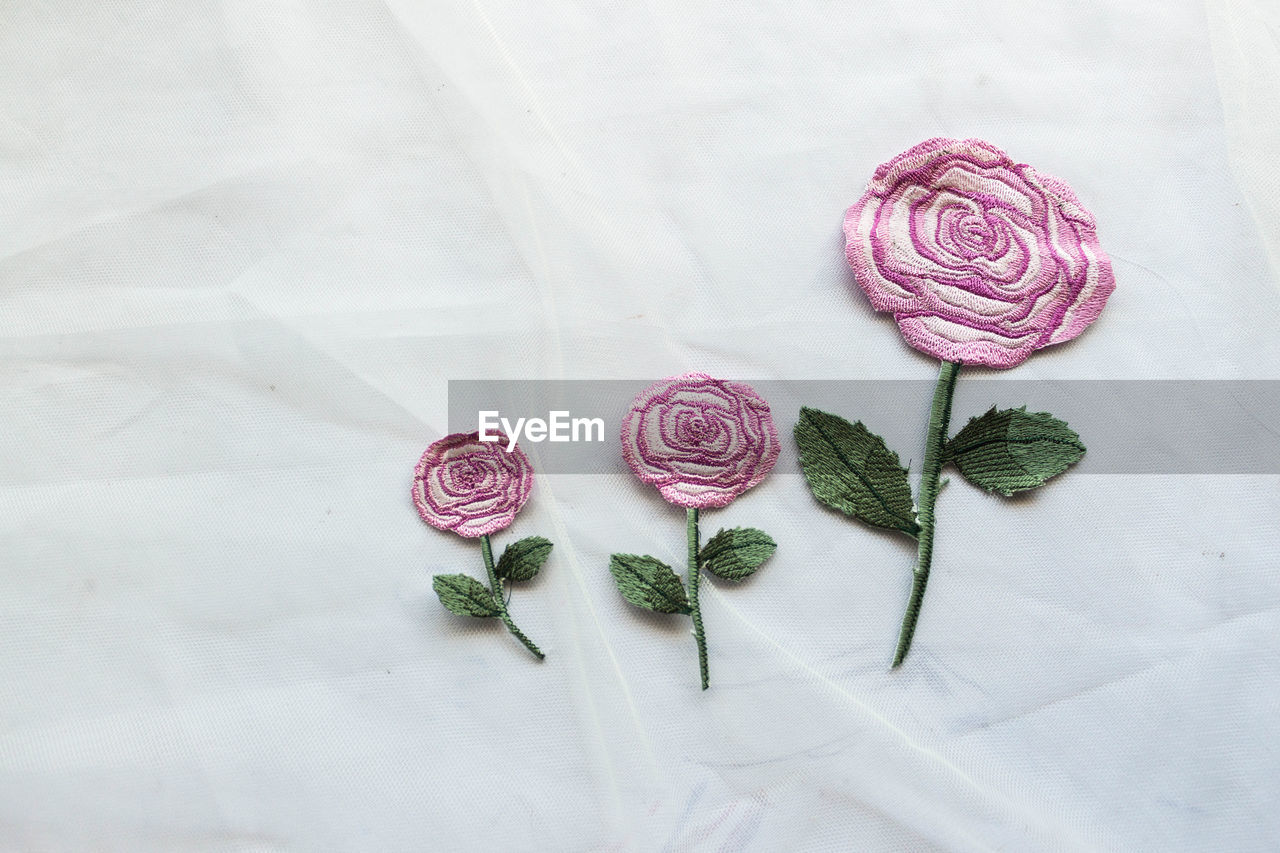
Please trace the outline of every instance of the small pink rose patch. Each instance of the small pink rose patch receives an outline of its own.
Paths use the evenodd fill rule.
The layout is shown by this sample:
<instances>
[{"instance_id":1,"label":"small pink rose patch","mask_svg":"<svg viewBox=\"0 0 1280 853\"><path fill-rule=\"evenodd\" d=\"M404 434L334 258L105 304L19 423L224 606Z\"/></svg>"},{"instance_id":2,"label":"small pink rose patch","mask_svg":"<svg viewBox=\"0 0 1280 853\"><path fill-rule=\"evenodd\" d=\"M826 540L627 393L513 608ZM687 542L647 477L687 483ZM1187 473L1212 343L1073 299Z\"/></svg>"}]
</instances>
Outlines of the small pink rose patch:
<instances>
[{"instance_id":1,"label":"small pink rose patch","mask_svg":"<svg viewBox=\"0 0 1280 853\"><path fill-rule=\"evenodd\" d=\"M534 472L525 454L517 448L506 452L507 437L497 432L498 441L480 441L478 433L448 435L430 445L416 466L411 496L421 518L432 526L470 538L479 538L488 586L467 574L434 575L432 586L445 609L462 616L500 619L511 634L541 661L546 655L515 623L509 611L506 583L534 579L553 548L551 541L535 535L509 544L495 563L490 535L509 526L530 495Z\"/></svg>"},{"instance_id":2,"label":"small pink rose patch","mask_svg":"<svg viewBox=\"0 0 1280 853\"><path fill-rule=\"evenodd\" d=\"M533 470L525 454L518 448L506 452L507 440L501 433L497 442L481 442L477 432L451 434L430 445L416 467L412 495L419 514L428 524L467 537L477 537L495 532L509 526L528 498L533 485Z\"/></svg>"}]
</instances>

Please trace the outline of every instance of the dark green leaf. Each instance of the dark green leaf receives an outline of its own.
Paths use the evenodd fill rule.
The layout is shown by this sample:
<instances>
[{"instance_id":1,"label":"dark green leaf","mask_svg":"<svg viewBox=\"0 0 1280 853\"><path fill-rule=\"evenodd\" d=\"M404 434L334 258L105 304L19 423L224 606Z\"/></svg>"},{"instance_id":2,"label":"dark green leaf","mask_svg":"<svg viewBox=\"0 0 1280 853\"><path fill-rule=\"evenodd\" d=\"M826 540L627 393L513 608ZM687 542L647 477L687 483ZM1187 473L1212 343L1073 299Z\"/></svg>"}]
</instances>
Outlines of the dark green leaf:
<instances>
[{"instance_id":1,"label":"dark green leaf","mask_svg":"<svg viewBox=\"0 0 1280 853\"><path fill-rule=\"evenodd\" d=\"M479 617L490 617L500 615L500 608L488 589L472 577L461 574L437 575L433 577L433 588L446 608L455 614Z\"/></svg>"},{"instance_id":2,"label":"dark green leaf","mask_svg":"<svg viewBox=\"0 0 1280 853\"><path fill-rule=\"evenodd\" d=\"M610 569L624 598L633 604L656 612L689 614L690 609L685 590L680 579L669 566L653 557L628 554L613 554L610 560Z\"/></svg>"},{"instance_id":3,"label":"dark green leaf","mask_svg":"<svg viewBox=\"0 0 1280 853\"><path fill-rule=\"evenodd\" d=\"M946 446L946 460L955 463L964 477L978 486L1009 496L1015 492L1038 487L1050 478L1063 472L1083 456L1085 448L1077 434L1064 422L1047 413L1028 413L1025 408L998 410L993 406L987 413L971 420Z\"/></svg>"},{"instance_id":4,"label":"dark green leaf","mask_svg":"<svg viewBox=\"0 0 1280 853\"><path fill-rule=\"evenodd\" d=\"M534 578L547 558L553 546L549 540L538 536L531 536L506 546L495 568L498 578L509 578L514 581L527 581Z\"/></svg>"},{"instance_id":5,"label":"dark green leaf","mask_svg":"<svg viewBox=\"0 0 1280 853\"><path fill-rule=\"evenodd\" d=\"M815 497L824 504L876 526L898 530L913 537L918 533L908 472L880 437L869 432L861 422L852 423L835 415L806 407L801 409L794 433L800 452L802 470Z\"/></svg>"},{"instance_id":6,"label":"dark green leaf","mask_svg":"<svg viewBox=\"0 0 1280 853\"><path fill-rule=\"evenodd\" d=\"M769 536L760 530L748 528L721 529L701 549L699 559L700 567L719 577L735 581L739 581L749 576L774 553L777 544Z\"/></svg>"}]
</instances>

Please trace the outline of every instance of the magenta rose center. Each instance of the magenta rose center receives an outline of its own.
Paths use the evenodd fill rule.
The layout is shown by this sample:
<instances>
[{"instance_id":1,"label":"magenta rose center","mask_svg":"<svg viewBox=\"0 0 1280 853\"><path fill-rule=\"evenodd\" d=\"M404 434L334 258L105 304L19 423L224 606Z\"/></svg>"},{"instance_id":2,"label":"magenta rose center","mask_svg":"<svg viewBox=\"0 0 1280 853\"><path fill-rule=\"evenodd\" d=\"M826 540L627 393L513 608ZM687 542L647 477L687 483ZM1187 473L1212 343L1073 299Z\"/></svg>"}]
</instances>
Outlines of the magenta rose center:
<instances>
[{"instance_id":1,"label":"magenta rose center","mask_svg":"<svg viewBox=\"0 0 1280 853\"><path fill-rule=\"evenodd\" d=\"M681 443L687 446L699 446L715 442L719 434L721 427L718 422L699 413L684 413L684 416L678 419L677 428L677 437Z\"/></svg>"},{"instance_id":2,"label":"magenta rose center","mask_svg":"<svg viewBox=\"0 0 1280 853\"><path fill-rule=\"evenodd\" d=\"M957 236L959 241L977 250L984 250L994 243L995 237L995 231L984 218L972 214L963 218L959 223Z\"/></svg>"},{"instance_id":3,"label":"magenta rose center","mask_svg":"<svg viewBox=\"0 0 1280 853\"><path fill-rule=\"evenodd\" d=\"M448 481L452 491L463 494L474 491L484 483L490 473L487 468L479 464L471 458L453 461L447 466Z\"/></svg>"},{"instance_id":4,"label":"magenta rose center","mask_svg":"<svg viewBox=\"0 0 1280 853\"><path fill-rule=\"evenodd\" d=\"M937 244L955 256L967 260L972 260L980 257L990 260L995 260L1003 256L1009 249L1010 237L1007 223L999 216L988 210L977 211L958 205L951 205L944 211L938 222Z\"/></svg>"}]
</instances>

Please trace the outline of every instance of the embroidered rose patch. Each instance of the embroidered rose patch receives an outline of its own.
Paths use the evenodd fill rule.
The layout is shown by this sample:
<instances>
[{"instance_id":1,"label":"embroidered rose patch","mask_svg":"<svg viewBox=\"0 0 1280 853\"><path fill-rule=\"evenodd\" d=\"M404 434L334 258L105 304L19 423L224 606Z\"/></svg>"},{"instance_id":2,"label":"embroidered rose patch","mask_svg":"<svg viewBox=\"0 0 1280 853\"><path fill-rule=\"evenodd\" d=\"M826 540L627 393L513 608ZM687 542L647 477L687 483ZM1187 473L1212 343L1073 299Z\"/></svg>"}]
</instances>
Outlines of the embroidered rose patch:
<instances>
[{"instance_id":1,"label":"embroidered rose patch","mask_svg":"<svg viewBox=\"0 0 1280 853\"><path fill-rule=\"evenodd\" d=\"M932 563L936 507L942 467L953 463L970 482L1003 495L1040 486L1078 461L1086 449L1069 425L1046 413L992 409L949 438L952 401L958 373L963 363L1004 369L1018 365L1038 349L1075 338L1098 317L1115 286L1111 265L1097 238L1094 219L1065 183L1012 160L997 147L979 140L930 139L878 167L865 193L848 211L844 220L847 258L858 284L877 310L892 313L909 345L942 361L933 398L918 491L913 497L907 470L879 436L836 415L804 407L794 431L803 470L812 492L820 502L872 525L894 530L916 541L917 554L912 587L892 665L901 665L910 649Z\"/></svg>"},{"instance_id":2,"label":"embroidered rose patch","mask_svg":"<svg viewBox=\"0 0 1280 853\"><path fill-rule=\"evenodd\" d=\"M495 564L489 535L510 526L532 491L533 469L524 453L517 448L507 452L505 435L497 441L480 441L478 433L448 435L429 446L416 467L412 490L413 501L421 518L430 525L469 538L479 538L489 587L466 574L436 575L432 585L442 604L453 613L480 618L499 617L510 632L539 660L545 655L516 625L509 613L504 581L529 581L537 575L553 547L551 542L539 536L527 537L509 545Z\"/></svg>"},{"instance_id":3,"label":"embroidered rose patch","mask_svg":"<svg viewBox=\"0 0 1280 853\"><path fill-rule=\"evenodd\" d=\"M1020 363L1036 349L1073 339L1097 318L1115 285L1110 261L1098 243L1094 219L1064 182L1012 161L1002 150L979 140L929 139L877 168L865 194L848 211L844 221L847 258L859 284L877 310L893 313L908 344L941 360L1007 369Z\"/></svg>"},{"instance_id":4,"label":"embroidered rose patch","mask_svg":"<svg viewBox=\"0 0 1280 853\"><path fill-rule=\"evenodd\" d=\"M751 387L692 372L660 381L638 394L624 419L620 433L624 458L638 478L657 487L664 500L686 508L687 588L670 566L649 555L613 554L609 567L625 600L651 611L691 616L698 653L702 689L709 687L707 643L699 597L700 572L704 570L727 580L740 581L750 576L776 550L774 541L761 531L747 528L722 529L701 547L699 531L699 509L725 506L761 481L774 467L781 447L768 405Z\"/></svg>"}]
</instances>

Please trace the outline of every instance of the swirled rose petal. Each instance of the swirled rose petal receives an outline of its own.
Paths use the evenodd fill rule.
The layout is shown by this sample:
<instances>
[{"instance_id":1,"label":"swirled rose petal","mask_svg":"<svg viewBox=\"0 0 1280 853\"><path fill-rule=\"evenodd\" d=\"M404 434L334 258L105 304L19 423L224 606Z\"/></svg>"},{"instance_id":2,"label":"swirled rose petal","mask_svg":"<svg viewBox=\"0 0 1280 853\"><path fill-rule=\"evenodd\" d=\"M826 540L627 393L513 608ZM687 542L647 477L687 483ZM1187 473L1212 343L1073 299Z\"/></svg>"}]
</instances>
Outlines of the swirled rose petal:
<instances>
[{"instance_id":1,"label":"swirled rose petal","mask_svg":"<svg viewBox=\"0 0 1280 853\"><path fill-rule=\"evenodd\" d=\"M532 467L524 453L517 447L507 453L507 438L500 433L496 442L483 442L475 432L450 434L429 446L416 467L412 493L414 503L422 519L433 526L470 538L486 535L509 526L529 496L533 481Z\"/></svg>"},{"instance_id":2,"label":"swirled rose petal","mask_svg":"<svg viewBox=\"0 0 1280 853\"><path fill-rule=\"evenodd\" d=\"M723 506L762 480L775 464L781 447L766 401L747 385L720 380L701 373L692 373L659 381L637 396L620 429L624 459L642 481L655 485L666 500L680 506L698 508Z\"/></svg>"},{"instance_id":3,"label":"swirled rose petal","mask_svg":"<svg viewBox=\"0 0 1280 853\"><path fill-rule=\"evenodd\" d=\"M876 309L893 313L908 344L939 359L1000 368L1014 367L1039 348L1074 338L1098 317L1116 283L1110 262L1097 240L1094 219L1064 182L1012 161L1003 151L981 140L930 139L878 167L864 195L848 211L845 218L846 256L858 282Z\"/></svg>"}]
</instances>

